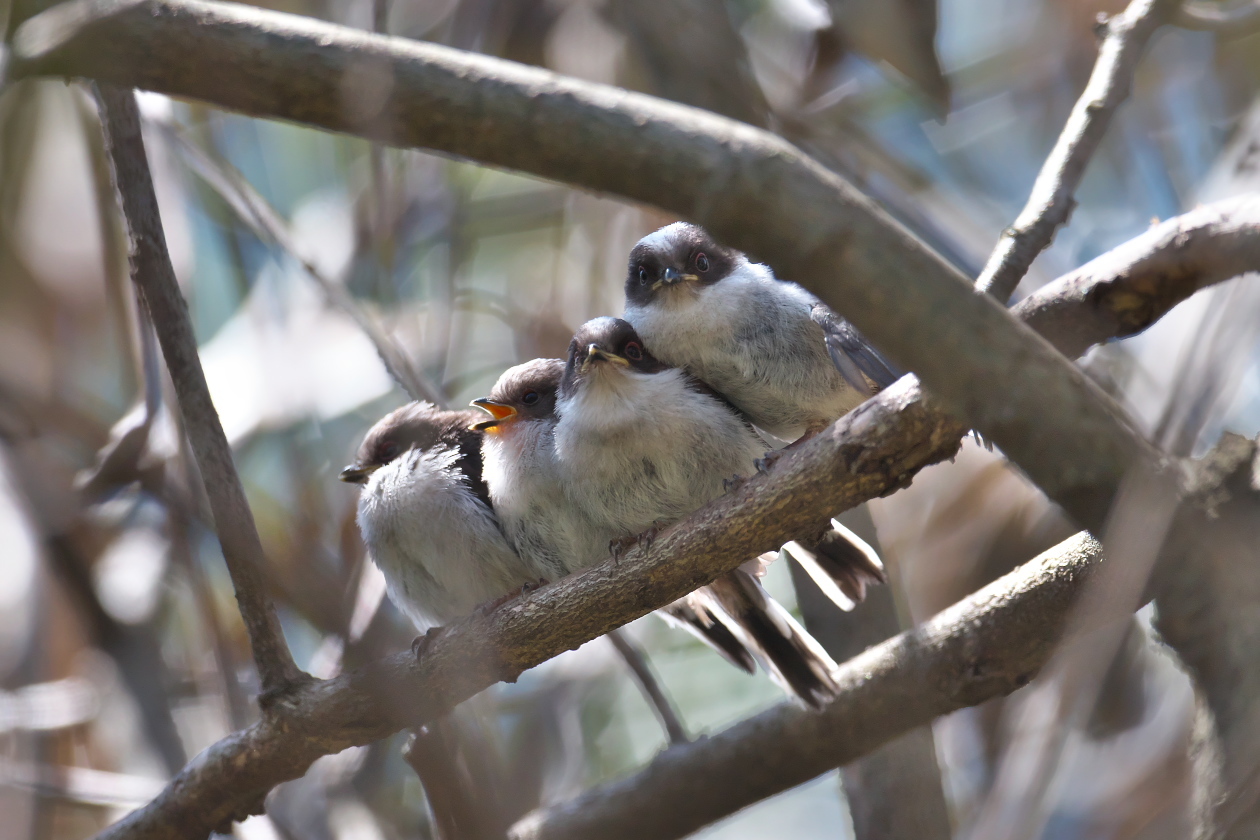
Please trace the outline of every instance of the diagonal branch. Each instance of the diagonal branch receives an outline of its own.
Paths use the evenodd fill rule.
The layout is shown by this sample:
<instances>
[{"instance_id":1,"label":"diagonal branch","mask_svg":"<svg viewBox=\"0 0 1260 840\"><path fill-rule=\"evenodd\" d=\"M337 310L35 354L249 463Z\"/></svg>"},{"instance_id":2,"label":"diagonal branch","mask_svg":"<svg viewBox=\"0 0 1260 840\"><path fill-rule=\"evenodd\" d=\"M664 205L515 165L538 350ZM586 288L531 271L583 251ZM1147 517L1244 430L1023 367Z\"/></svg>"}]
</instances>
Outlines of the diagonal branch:
<instances>
[{"instance_id":1,"label":"diagonal branch","mask_svg":"<svg viewBox=\"0 0 1260 840\"><path fill-rule=\"evenodd\" d=\"M180 0L72 0L25 22L14 39L15 73L82 75L205 100L253 114L293 119L400 145L425 147L655 204L704 224L721 238L771 262L780 274L801 282L850 319L897 362L917 373L945 407L992 440L1052 496L1068 491L1096 506L1112 497L1118 478L1135 459L1156 457L1125 422L1115 404L1053 349L1017 323L991 298L974 294L970 282L840 177L773 134L705 112L479 55L347 29L299 17L230 4ZM365 66L394 84L359 104L380 109L369 117L344 107L346 75Z\"/></svg>"},{"instance_id":2,"label":"diagonal branch","mask_svg":"<svg viewBox=\"0 0 1260 840\"><path fill-rule=\"evenodd\" d=\"M154 801L102 835L106 837L155 838L199 836L228 818L246 815L276 783L301 775L316 757L384 737L402 727L429 720L479 690L655 609L750 557L780 545L796 528L902 486L922 467L953 455L967 427L931 408L914 378L905 378L758 477L659 536L647 551L638 550L538 591L491 614L470 617L432 639L421 662L401 653L367 670L300 689L261 722L216 744L185 770ZM1124 260L1099 259L1044 291L1039 317L1058 324L1094 307L1117 312L1144 312L1152 320L1216 277L1210 241L1217 229L1237 238L1244 219L1251 227L1251 265L1260 264L1260 198L1211 206L1160 226L1146 236L1164 245L1166 274L1157 271L1157 255L1132 253ZM1126 266L1145 264L1146 272L1127 273ZM1104 263L1119 273L1101 274ZM994 696L977 693L971 703ZM1126 330L1137 326L1116 317Z\"/></svg>"},{"instance_id":3,"label":"diagonal branch","mask_svg":"<svg viewBox=\"0 0 1260 840\"><path fill-rule=\"evenodd\" d=\"M224 557L231 575L265 696L276 696L304 678L291 656L264 581L265 558L250 510L202 370L187 305L180 292L170 262L140 130L139 118L133 92L104 84L96 87L106 144L131 241L130 263L139 301L151 316L175 390L184 424L204 482Z\"/></svg>"},{"instance_id":4,"label":"diagonal branch","mask_svg":"<svg viewBox=\"0 0 1260 840\"><path fill-rule=\"evenodd\" d=\"M781 792L871 752L894 737L958 709L1008 693L1028 683L1057 647L1071 606L1086 579L1102 561L1101 545L1080 533L920 625L871 648L842 665L836 680L841 687L839 698L817 714L785 703L737 724L716 735L661 753L647 768L630 777L588 791L566 803L525 817L508 835L515 840L624 840L647 837L663 840L682 837L747 805Z\"/></svg>"},{"instance_id":5,"label":"diagonal branch","mask_svg":"<svg viewBox=\"0 0 1260 840\"><path fill-rule=\"evenodd\" d=\"M1087 86L1073 108L1065 126L1036 179L1028 201L1012 226L1006 229L975 284L976 288L1006 302L1039 254L1049 246L1057 229L1066 223L1075 205L1075 192L1119 105L1128 97L1136 64L1152 35L1176 8L1180 0L1133 0L1124 12L1109 19L1101 18L1099 25L1105 33L1097 60Z\"/></svg>"}]
</instances>

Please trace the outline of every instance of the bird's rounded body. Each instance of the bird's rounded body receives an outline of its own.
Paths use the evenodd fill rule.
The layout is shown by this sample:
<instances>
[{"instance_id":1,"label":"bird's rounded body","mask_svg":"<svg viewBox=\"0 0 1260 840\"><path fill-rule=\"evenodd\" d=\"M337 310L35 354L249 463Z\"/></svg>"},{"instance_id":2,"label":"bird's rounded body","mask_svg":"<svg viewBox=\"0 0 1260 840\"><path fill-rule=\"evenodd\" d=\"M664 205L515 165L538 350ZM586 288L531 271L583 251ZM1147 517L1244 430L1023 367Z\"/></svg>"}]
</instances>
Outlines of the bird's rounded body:
<instances>
[{"instance_id":1,"label":"bird's rounded body","mask_svg":"<svg viewBox=\"0 0 1260 840\"><path fill-rule=\"evenodd\" d=\"M582 566L605 558L610 540L635 536L653 526L679 520L723 493L726 479L755 472L755 460L763 454L767 445L743 419L719 398L696 387L693 378L677 368L648 374L605 367L593 368L579 392L562 395L558 405L559 420L555 430L555 449L569 503L582 510L592 526Z\"/></svg>"},{"instance_id":2,"label":"bird's rounded body","mask_svg":"<svg viewBox=\"0 0 1260 840\"><path fill-rule=\"evenodd\" d=\"M836 367L828 352L822 327L810 317L817 299L799 285L776 279L767 267L745 261L719 283L683 290L647 307L628 303L625 318L634 326L654 355L667 364L685 369L725 396L757 426L780 439L793 440L807 428L828 424L862 402L867 396L850 384Z\"/></svg>"},{"instance_id":3,"label":"bird's rounded body","mask_svg":"<svg viewBox=\"0 0 1260 840\"><path fill-rule=\"evenodd\" d=\"M460 451L442 444L428 450L410 449L372 474L360 496L357 519L369 556L384 574L390 599L421 629L443 624L538 579L540 574L511 549L491 509L474 493L459 466Z\"/></svg>"}]
</instances>

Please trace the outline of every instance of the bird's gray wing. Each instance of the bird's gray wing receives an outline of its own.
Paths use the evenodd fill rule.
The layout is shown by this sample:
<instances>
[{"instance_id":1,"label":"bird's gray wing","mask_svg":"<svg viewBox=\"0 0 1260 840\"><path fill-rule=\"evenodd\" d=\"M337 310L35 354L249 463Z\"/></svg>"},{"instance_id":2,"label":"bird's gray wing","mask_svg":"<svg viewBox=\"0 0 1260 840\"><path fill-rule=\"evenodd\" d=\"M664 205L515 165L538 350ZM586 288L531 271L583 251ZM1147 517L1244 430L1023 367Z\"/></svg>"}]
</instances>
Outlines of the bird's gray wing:
<instances>
[{"instance_id":1,"label":"bird's gray wing","mask_svg":"<svg viewBox=\"0 0 1260 840\"><path fill-rule=\"evenodd\" d=\"M851 323L820 302L813 305L810 318L822 327L828 352L834 364L848 382L861 392L869 396L895 382L903 373L899 370L866 340Z\"/></svg>"}]
</instances>

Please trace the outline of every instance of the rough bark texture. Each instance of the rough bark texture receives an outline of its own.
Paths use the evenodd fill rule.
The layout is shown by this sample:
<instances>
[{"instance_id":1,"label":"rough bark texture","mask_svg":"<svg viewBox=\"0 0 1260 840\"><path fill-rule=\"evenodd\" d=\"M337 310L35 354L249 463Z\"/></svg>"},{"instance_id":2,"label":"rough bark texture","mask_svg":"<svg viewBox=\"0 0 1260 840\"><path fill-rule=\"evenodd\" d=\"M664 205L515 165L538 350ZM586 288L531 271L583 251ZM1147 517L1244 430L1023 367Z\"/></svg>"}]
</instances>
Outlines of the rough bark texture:
<instances>
[{"instance_id":1,"label":"rough bark texture","mask_svg":"<svg viewBox=\"0 0 1260 840\"><path fill-rule=\"evenodd\" d=\"M1211 713L1201 748L1209 746L1219 797L1205 804L1205 836L1239 840L1260 836L1260 710L1255 699L1260 696L1260 566L1256 561L1260 539L1260 475L1257 471L1257 448L1254 442L1228 434L1219 447L1198 465L1192 485L1200 489L1199 498L1180 513L1180 527L1174 527L1173 550L1185 553L1187 563L1165 564L1155 581L1159 631L1190 671ZM1197 533L1186 522L1211 521L1211 534Z\"/></svg>"},{"instance_id":2,"label":"rough bark texture","mask_svg":"<svg viewBox=\"0 0 1260 840\"><path fill-rule=\"evenodd\" d=\"M871 752L897 735L957 709L1015 690L1028 682L1053 651L1076 593L1101 561L1101 547L1081 533L919 626L866 651L840 667L841 696L819 714L784 704L692 744L664 751L642 772L616 783L589 790L574 800L522 819L509 835L515 840L561 840L598 837L602 840L681 838L714 820Z\"/></svg>"}]
</instances>

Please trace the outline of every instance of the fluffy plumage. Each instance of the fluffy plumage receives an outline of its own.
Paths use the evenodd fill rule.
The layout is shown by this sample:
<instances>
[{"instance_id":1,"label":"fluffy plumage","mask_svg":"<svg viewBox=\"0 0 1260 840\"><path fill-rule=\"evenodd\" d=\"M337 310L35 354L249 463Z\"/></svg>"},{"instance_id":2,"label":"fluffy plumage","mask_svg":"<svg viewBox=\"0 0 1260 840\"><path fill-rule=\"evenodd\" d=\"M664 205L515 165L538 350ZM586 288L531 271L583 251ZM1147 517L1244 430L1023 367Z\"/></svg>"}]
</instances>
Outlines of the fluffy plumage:
<instances>
[{"instance_id":1,"label":"fluffy plumage","mask_svg":"<svg viewBox=\"0 0 1260 840\"><path fill-rule=\"evenodd\" d=\"M701 228L680 221L643 238L631 252L627 279L625 316L659 360L688 371L720 392L758 427L786 441L829 424L900 375L889 362L863 339L854 327L797 284L778 280L767 266L751 263L742 253L719 245Z\"/></svg>"},{"instance_id":2,"label":"fluffy plumage","mask_svg":"<svg viewBox=\"0 0 1260 840\"><path fill-rule=\"evenodd\" d=\"M750 474L766 445L744 418L712 390L681 370L665 366L648 352L631 326L621 319L599 318L582 326L571 343L557 402L554 451L560 478L571 505L582 512L592 530L588 550L594 554L601 544L632 537L654 526L671 524L724 492L726 478ZM781 686L808 705L819 706L835 695L834 661L759 585L759 564L755 560L671 606L670 615L685 622L734 663L749 670L749 656L761 663Z\"/></svg>"},{"instance_id":3,"label":"fluffy plumage","mask_svg":"<svg viewBox=\"0 0 1260 840\"><path fill-rule=\"evenodd\" d=\"M542 572L521 559L506 540L489 503L481 469L480 434L468 427L481 417L476 411L443 411L427 403L412 403L387 415L368 432L353 465L342 472L342 479L363 485L356 517L369 555L385 575L390 599L422 630L448 622L544 576Z\"/></svg>"}]
</instances>

